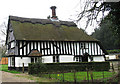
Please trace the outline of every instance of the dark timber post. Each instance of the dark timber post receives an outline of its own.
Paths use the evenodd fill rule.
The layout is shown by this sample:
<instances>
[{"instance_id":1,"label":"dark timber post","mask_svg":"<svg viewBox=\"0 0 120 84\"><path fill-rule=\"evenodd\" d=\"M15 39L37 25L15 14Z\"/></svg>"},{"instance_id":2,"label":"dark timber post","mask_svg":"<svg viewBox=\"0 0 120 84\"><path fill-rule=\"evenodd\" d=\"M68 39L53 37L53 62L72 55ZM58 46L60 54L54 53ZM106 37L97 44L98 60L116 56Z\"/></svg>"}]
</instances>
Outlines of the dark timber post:
<instances>
[{"instance_id":1,"label":"dark timber post","mask_svg":"<svg viewBox=\"0 0 120 84\"><path fill-rule=\"evenodd\" d=\"M63 73L63 83L64 81L64 71Z\"/></svg>"},{"instance_id":2,"label":"dark timber post","mask_svg":"<svg viewBox=\"0 0 120 84\"><path fill-rule=\"evenodd\" d=\"M104 70L103 72L103 83L104 81Z\"/></svg>"},{"instance_id":3,"label":"dark timber post","mask_svg":"<svg viewBox=\"0 0 120 84\"><path fill-rule=\"evenodd\" d=\"M14 70L15 68L15 54L14 56Z\"/></svg>"},{"instance_id":4,"label":"dark timber post","mask_svg":"<svg viewBox=\"0 0 120 84\"><path fill-rule=\"evenodd\" d=\"M18 54L20 57L20 42L18 40Z\"/></svg>"},{"instance_id":5,"label":"dark timber post","mask_svg":"<svg viewBox=\"0 0 120 84\"><path fill-rule=\"evenodd\" d=\"M26 40L26 56L28 52L28 45L27 47L28 43Z\"/></svg>"},{"instance_id":6,"label":"dark timber post","mask_svg":"<svg viewBox=\"0 0 120 84\"><path fill-rule=\"evenodd\" d=\"M120 71L119 66L120 68L120 61L118 61L118 81L120 81Z\"/></svg>"},{"instance_id":7,"label":"dark timber post","mask_svg":"<svg viewBox=\"0 0 120 84\"><path fill-rule=\"evenodd\" d=\"M75 75L76 72L74 70L74 83L76 83L76 73Z\"/></svg>"},{"instance_id":8,"label":"dark timber post","mask_svg":"<svg viewBox=\"0 0 120 84\"><path fill-rule=\"evenodd\" d=\"M23 67L22 66L22 71L24 74L24 63L22 63Z\"/></svg>"},{"instance_id":9,"label":"dark timber post","mask_svg":"<svg viewBox=\"0 0 120 84\"><path fill-rule=\"evenodd\" d=\"M88 64L86 68L87 70L87 78L89 84L89 75Z\"/></svg>"},{"instance_id":10,"label":"dark timber post","mask_svg":"<svg viewBox=\"0 0 120 84\"><path fill-rule=\"evenodd\" d=\"M114 66L112 61L112 69L114 73Z\"/></svg>"}]
</instances>

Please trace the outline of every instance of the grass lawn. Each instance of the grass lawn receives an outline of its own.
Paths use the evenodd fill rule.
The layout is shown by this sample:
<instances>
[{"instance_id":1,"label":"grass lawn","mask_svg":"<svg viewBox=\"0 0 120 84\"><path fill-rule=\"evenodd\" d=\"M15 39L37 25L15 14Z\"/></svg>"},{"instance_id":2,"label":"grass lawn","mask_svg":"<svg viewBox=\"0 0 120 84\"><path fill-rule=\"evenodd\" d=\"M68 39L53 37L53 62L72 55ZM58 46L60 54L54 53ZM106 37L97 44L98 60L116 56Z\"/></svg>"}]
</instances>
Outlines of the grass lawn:
<instances>
[{"instance_id":1,"label":"grass lawn","mask_svg":"<svg viewBox=\"0 0 120 84\"><path fill-rule=\"evenodd\" d=\"M76 77L76 81L79 82L84 81L82 80L87 80L88 77L90 81L91 79L91 72L89 72L89 77L87 76L87 72L83 71L80 72L76 72L75 74L73 73L64 73L64 79L65 81L74 82L74 75ZM41 75L41 77L36 77L31 75L27 76L25 76L25 78L29 78L30 79L35 80L38 82L44 81L42 80L49 82L47 81L51 82L50 81L54 82L57 81L57 80L53 80L55 79L59 79L58 80L59 81L63 81L63 73L59 73L61 74L49 74ZM106 71L102 72L104 71L100 72L94 72L96 71L92 72L93 78L94 79L102 79L103 77L106 78L112 77L115 73ZM18 74L22 73L23 72L19 72L14 70L8 70L8 65L1 65L1 70L7 72ZM49 78L48 77L53 78L52 80L48 79ZM16 76L19 77L24 77L22 76ZM44 78L45 77L47 77L48 78ZM104 72L104 76L103 74Z\"/></svg>"},{"instance_id":2,"label":"grass lawn","mask_svg":"<svg viewBox=\"0 0 120 84\"><path fill-rule=\"evenodd\" d=\"M8 70L8 65L0 65L0 70L3 71L11 73L14 73L16 77L26 78L31 80L35 80L36 82L60 82L58 80L54 79L50 79L46 78L38 77L31 75L18 75L23 73L18 71L12 70ZM53 83L51 83L51 84L52 84Z\"/></svg>"},{"instance_id":3,"label":"grass lawn","mask_svg":"<svg viewBox=\"0 0 120 84\"><path fill-rule=\"evenodd\" d=\"M5 65L1 65L1 66L0 70L3 71L7 72L14 73L16 74L21 73L21 72L13 70L8 70L8 65L7 64Z\"/></svg>"},{"instance_id":4,"label":"grass lawn","mask_svg":"<svg viewBox=\"0 0 120 84\"><path fill-rule=\"evenodd\" d=\"M91 80L91 78L93 78L93 79L102 79L105 78L106 81L106 78L112 77L116 73L105 71L104 72L97 72L97 71L96 72L95 71L94 72L89 72L89 75L87 76L87 72L84 71L81 71L81 72L77 72L74 74L74 73L64 73L64 79L66 81L74 82L74 80L76 78L76 80L77 82L83 81L83 80L88 80L88 79ZM51 78L56 78L56 79L59 79L60 81L63 81L63 73L60 73L60 74L46 74L46 75L43 75L44 77L51 77ZM88 76L90 76L88 77ZM74 77L76 77L74 78ZM92 75L91 75L92 74ZM92 76L92 77L91 76Z\"/></svg>"}]
</instances>

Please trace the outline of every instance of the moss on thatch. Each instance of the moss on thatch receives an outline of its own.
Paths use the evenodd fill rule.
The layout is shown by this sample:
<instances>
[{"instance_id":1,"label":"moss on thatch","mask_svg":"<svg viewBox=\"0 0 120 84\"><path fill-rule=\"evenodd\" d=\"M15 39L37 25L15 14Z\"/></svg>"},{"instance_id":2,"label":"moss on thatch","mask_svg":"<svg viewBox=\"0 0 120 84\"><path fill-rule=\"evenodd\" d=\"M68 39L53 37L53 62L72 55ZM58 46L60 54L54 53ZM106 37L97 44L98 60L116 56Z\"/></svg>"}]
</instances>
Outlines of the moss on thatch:
<instances>
[{"instance_id":1,"label":"moss on thatch","mask_svg":"<svg viewBox=\"0 0 120 84\"><path fill-rule=\"evenodd\" d=\"M58 23L60 22L53 22L44 24L40 23L34 23L34 24L30 22L24 22L24 21L22 22L18 20L12 20L11 18L10 22L12 25L12 26L16 40L41 40L56 41L97 41L97 40L86 34L80 29L74 26L68 26L66 25L61 22L60 23L62 23L63 24L60 24ZM66 23L68 24L70 23L68 22ZM58 24L60 25L58 27ZM72 24L71 22L70 24Z\"/></svg>"}]
</instances>

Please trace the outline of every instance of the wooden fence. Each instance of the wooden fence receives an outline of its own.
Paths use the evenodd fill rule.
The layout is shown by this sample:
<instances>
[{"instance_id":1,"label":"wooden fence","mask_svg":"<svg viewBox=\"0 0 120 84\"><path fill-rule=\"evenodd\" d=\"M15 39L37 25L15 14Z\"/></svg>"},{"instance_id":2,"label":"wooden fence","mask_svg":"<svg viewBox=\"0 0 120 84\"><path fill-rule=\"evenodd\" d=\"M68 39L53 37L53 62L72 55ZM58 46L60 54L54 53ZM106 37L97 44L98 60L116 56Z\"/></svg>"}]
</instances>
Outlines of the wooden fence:
<instances>
[{"instance_id":1,"label":"wooden fence","mask_svg":"<svg viewBox=\"0 0 120 84\"><path fill-rule=\"evenodd\" d=\"M51 72L47 73L43 73L39 74L39 76L44 77L50 78L51 80L51 78L59 80L61 82L112 82L110 81L115 82L119 81L119 78L118 78L120 74L120 67L119 63L116 65L117 69L114 68L114 64L111 64L111 67L109 71L92 71L94 70L81 71L77 72L79 71L64 72L56 72L52 73L54 72L50 73Z\"/></svg>"},{"instance_id":2,"label":"wooden fence","mask_svg":"<svg viewBox=\"0 0 120 84\"><path fill-rule=\"evenodd\" d=\"M8 64L8 57L2 57L0 61L0 64Z\"/></svg>"}]
</instances>

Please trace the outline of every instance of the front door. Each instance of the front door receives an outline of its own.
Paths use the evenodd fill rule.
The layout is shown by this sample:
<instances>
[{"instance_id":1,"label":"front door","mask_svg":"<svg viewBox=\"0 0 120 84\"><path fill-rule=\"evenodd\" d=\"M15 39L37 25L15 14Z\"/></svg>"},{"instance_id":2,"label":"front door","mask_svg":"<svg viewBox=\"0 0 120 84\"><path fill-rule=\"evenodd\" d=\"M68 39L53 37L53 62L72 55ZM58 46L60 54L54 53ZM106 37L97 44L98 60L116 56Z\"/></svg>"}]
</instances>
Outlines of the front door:
<instances>
[{"instance_id":1,"label":"front door","mask_svg":"<svg viewBox=\"0 0 120 84\"><path fill-rule=\"evenodd\" d=\"M34 63L34 57L31 57L31 63Z\"/></svg>"},{"instance_id":2,"label":"front door","mask_svg":"<svg viewBox=\"0 0 120 84\"><path fill-rule=\"evenodd\" d=\"M88 62L88 58L89 54L87 53L85 53L82 57L82 62Z\"/></svg>"}]
</instances>

